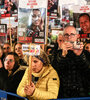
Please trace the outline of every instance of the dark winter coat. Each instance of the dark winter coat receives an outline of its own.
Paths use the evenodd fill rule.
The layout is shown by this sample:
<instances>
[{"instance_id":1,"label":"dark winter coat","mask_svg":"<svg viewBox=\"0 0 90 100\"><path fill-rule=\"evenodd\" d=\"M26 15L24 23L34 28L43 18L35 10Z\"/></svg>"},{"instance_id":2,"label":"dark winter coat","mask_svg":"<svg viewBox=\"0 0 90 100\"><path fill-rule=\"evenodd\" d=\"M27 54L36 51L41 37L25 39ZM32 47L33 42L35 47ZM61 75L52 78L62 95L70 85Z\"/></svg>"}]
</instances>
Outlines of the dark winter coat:
<instances>
[{"instance_id":1,"label":"dark winter coat","mask_svg":"<svg viewBox=\"0 0 90 100\"><path fill-rule=\"evenodd\" d=\"M89 66L90 68L90 63L87 59L85 54L83 50L82 54L80 56L76 56L73 51L68 51L68 55L67 53L66 57L62 57L62 50L58 50L56 49L52 55L52 58L51 63L54 68L55 68L58 73L60 80L59 98L65 98L76 97L80 97L89 96L88 94L90 91L90 70Z\"/></svg>"},{"instance_id":2,"label":"dark winter coat","mask_svg":"<svg viewBox=\"0 0 90 100\"><path fill-rule=\"evenodd\" d=\"M9 76L8 75L8 71L3 68L0 68L0 81L1 79L0 84L0 89L4 90L9 92L16 93L16 90L22 78L25 71L26 67L25 68L22 66L18 67L17 69L13 70L12 74Z\"/></svg>"}]
</instances>

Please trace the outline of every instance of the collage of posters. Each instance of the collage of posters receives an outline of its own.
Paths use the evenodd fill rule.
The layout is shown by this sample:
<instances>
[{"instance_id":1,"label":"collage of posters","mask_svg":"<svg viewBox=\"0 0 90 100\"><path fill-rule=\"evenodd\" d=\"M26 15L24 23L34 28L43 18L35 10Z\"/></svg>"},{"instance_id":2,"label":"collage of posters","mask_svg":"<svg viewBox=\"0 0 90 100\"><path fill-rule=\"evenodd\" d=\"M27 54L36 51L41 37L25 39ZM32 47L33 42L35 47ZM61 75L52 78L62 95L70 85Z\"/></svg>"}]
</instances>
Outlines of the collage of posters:
<instances>
[{"instance_id":1,"label":"collage of posters","mask_svg":"<svg viewBox=\"0 0 90 100\"><path fill-rule=\"evenodd\" d=\"M6 29L5 27L6 30L5 32L6 32L4 37L4 41L4 42L2 40L2 43L7 42L10 41L10 34L11 32L12 42L15 42L17 39L17 32L18 18L18 0L1 0L0 7L0 20L1 24L0 22L1 25L5 24ZM3 37L1 37L1 36L0 34L0 36L2 39ZM1 34L1 32L0 33Z\"/></svg>"},{"instance_id":2,"label":"collage of posters","mask_svg":"<svg viewBox=\"0 0 90 100\"><path fill-rule=\"evenodd\" d=\"M64 27L68 25L68 24L73 25L75 26L77 30L80 35L80 41L85 41L85 37L86 39L90 38L90 32L89 32L85 34L80 24L78 19L79 15L83 13L87 13L90 17L90 5L87 5L87 2L89 1L85 1L86 3L81 5L80 6L78 1L77 3L73 1L70 3L71 2L65 3L63 1L63 3L59 0L23 0L0 0L0 24L6 24L5 26L7 30L4 32L6 32L4 38L6 37L6 41L10 40L10 32L11 34L12 40L13 42L16 41L23 43L36 43L45 44L46 42L46 35L47 31L46 26L47 28L47 23L49 23L48 30L50 33L54 27L54 29L61 29L58 31L63 31ZM46 19L49 17L49 20ZM59 10L60 8L60 12Z\"/></svg>"}]
</instances>

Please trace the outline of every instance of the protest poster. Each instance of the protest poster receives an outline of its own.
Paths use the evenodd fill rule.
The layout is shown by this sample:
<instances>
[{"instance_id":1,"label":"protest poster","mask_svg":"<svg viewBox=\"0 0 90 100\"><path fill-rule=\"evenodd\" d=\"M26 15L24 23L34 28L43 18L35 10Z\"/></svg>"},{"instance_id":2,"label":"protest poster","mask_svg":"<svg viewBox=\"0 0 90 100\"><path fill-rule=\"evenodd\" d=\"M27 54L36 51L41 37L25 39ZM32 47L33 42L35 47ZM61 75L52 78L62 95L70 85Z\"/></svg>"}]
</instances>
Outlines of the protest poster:
<instances>
[{"instance_id":1,"label":"protest poster","mask_svg":"<svg viewBox=\"0 0 90 100\"><path fill-rule=\"evenodd\" d=\"M7 40L7 35L6 37L7 31L7 25L5 24L0 24L0 44L2 44L6 42Z\"/></svg>"},{"instance_id":2,"label":"protest poster","mask_svg":"<svg viewBox=\"0 0 90 100\"><path fill-rule=\"evenodd\" d=\"M62 33L64 32L59 29L52 29L52 30L51 34L52 32L51 37L51 42L54 43L55 43L59 34L64 34Z\"/></svg>"},{"instance_id":3,"label":"protest poster","mask_svg":"<svg viewBox=\"0 0 90 100\"><path fill-rule=\"evenodd\" d=\"M18 42L25 43L37 43L44 44L45 42L46 26L46 12L47 4L47 0L41 1L43 0L20 0L19 3L18 18L18 35L17 39L18 37Z\"/></svg>"},{"instance_id":4,"label":"protest poster","mask_svg":"<svg viewBox=\"0 0 90 100\"><path fill-rule=\"evenodd\" d=\"M90 40L90 23L89 25L90 21L90 18L89 20L90 16L90 5L80 5L82 6L78 5L74 5L72 8L73 8L73 12L74 26L75 26L77 30L80 35L80 41L85 42L86 40ZM82 17L81 18L81 16L82 16ZM83 18L83 19L82 20L82 18Z\"/></svg>"},{"instance_id":5,"label":"protest poster","mask_svg":"<svg viewBox=\"0 0 90 100\"><path fill-rule=\"evenodd\" d=\"M17 39L17 31L18 21L17 17L6 17L1 19L1 24L6 24L7 28L6 32L7 34L6 33L7 37L7 41L10 41L10 32L11 34L12 42L15 42Z\"/></svg>"},{"instance_id":6,"label":"protest poster","mask_svg":"<svg viewBox=\"0 0 90 100\"><path fill-rule=\"evenodd\" d=\"M23 54L26 55L30 55L35 56L40 55L40 45L37 45L33 44L35 45L23 44L22 46Z\"/></svg>"},{"instance_id":7,"label":"protest poster","mask_svg":"<svg viewBox=\"0 0 90 100\"><path fill-rule=\"evenodd\" d=\"M60 0L48 0L48 4L47 11L48 9L47 15L52 19L53 19L57 18L58 14L58 1Z\"/></svg>"},{"instance_id":8,"label":"protest poster","mask_svg":"<svg viewBox=\"0 0 90 100\"><path fill-rule=\"evenodd\" d=\"M69 23L71 22L69 21L73 21L73 19L72 6L74 4L63 4L62 7L62 22Z\"/></svg>"},{"instance_id":9,"label":"protest poster","mask_svg":"<svg viewBox=\"0 0 90 100\"><path fill-rule=\"evenodd\" d=\"M16 17L18 13L18 0L1 0L0 3L0 18L7 17Z\"/></svg>"}]
</instances>

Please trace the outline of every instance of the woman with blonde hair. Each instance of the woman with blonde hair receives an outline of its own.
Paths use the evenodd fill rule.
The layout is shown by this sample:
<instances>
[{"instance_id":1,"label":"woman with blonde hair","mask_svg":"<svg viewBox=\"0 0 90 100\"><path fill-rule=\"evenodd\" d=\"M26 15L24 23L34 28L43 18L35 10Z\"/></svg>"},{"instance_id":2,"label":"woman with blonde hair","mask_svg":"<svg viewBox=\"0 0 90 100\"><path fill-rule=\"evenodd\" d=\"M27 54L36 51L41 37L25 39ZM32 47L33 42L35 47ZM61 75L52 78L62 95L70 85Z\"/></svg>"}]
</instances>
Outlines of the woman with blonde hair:
<instances>
[{"instance_id":1,"label":"woman with blonde hair","mask_svg":"<svg viewBox=\"0 0 90 100\"><path fill-rule=\"evenodd\" d=\"M28 73L29 72L29 68L27 68L23 77L17 89L17 94L23 97L27 97L29 100L33 99L37 100L56 99L58 95L59 87L59 78L56 71L54 69L49 63L50 63L49 60L48 56L47 55L44 51L40 49L40 55L38 56L33 56L32 59L32 80L30 84L28 84L28 77L30 77Z\"/></svg>"}]
</instances>

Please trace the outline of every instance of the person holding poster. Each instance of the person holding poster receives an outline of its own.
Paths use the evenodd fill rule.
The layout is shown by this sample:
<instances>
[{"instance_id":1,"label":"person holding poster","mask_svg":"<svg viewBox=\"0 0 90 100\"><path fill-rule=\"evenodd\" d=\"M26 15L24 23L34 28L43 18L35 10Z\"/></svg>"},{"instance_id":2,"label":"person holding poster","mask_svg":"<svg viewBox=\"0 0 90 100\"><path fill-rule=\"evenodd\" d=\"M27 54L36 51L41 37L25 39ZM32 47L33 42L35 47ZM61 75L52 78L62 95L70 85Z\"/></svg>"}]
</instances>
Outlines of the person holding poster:
<instances>
[{"instance_id":1,"label":"person holding poster","mask_svg":"<svg viewBox=\"0 0 90 100\"><path fill-rule=\"evenodd\" d=\"M44 22L42 17L41 16L41 11L38 9L33 9L32 14L32 23L29 27L28 25L27 32L27 36L31 36L34 37L32 36L37 37L39 36L39 32L42 31L44 31Z\"/></svg>"},{"instance_id":2,"label":"person holding poster","mask_svg":"<svg viewBox=\"0 0 90 100\"><path fill-rule=\"evenodd\" d=\"M66 26L64 29L63 36L64 40L61 46L61 49L60 50L56 50L56 52L52 54L52 61L51 63L54 68L55 68L58 73L60 80L61 85L60 83L59 96L59 98L70 98L81 97L85 97L89 96L90 88L90 62L88 60L87 56L85 55L85 51L83 49L84 46L82 42L77 42L77 39L79 35L78 34L76 31L76 28L73 26Z\"/></svg>"},{"instance_id":3,"label":"person holding poster","mask_svg":"<svg viewBox=\"0 0 90 100\"><path fill-rule=\"evenodd\" d=\"M81 13L79 16L79 23L81 28L84 33L84 34L89 33L90 33L90 17L88 13Z\"/></svg>"},{"instance_id":4,"label":"person holding poster","mask_svg":"<svg viewBox=\"0 0 90 100\"><path fill-rule=\"evenodd\" d=\"M58 74L57 73L49 63L50 63L49 59L46 53L41 49L40 50L40 55L36 56L32 56L32 80L33 81L29 82L28 79L31 78L29 74L29 68L27 68L23 77L17 89L17 94L23 97L27 97L30 100L34 99L35 100L41 100L52 99L56 99L58 95L60 81L59 80Z\"/></svg>"}]
</instances>

